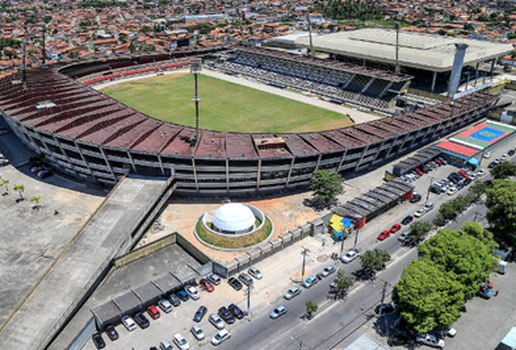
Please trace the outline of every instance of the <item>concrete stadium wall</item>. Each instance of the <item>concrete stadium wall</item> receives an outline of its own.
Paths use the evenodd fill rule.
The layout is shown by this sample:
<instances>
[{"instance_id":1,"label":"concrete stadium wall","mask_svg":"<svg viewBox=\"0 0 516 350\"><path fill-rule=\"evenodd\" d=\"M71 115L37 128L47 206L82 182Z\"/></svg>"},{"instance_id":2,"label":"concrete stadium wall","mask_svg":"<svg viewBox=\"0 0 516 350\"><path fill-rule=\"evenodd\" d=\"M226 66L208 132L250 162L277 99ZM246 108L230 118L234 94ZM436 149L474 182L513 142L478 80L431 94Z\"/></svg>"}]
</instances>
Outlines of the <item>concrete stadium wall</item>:
<instances>
[{"instance_id":1,"label":"concrete stadium wall","mask_svg":"<svg viewBox=\"0 0 516 350\"><path fill-rule=\"evenodd\" d=\"M149 255L159 250L164 248L177 242L176 236L177 232L174 232L151 243L137 249L121 256L115 259L113 263L115 268L119 268L139 259Z\"/></svg>"}]
</instances>

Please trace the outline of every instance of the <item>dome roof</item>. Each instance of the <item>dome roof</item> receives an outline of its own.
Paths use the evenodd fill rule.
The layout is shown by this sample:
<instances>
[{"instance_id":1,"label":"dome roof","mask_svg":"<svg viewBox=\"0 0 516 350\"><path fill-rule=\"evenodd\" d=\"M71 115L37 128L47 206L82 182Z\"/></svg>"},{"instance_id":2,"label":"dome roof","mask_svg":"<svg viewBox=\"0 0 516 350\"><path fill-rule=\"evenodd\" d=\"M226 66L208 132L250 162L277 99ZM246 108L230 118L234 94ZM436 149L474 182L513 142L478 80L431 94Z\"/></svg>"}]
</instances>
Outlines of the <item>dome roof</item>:
<instances>
[{"instance_id":1,"label":"dome roof","mask_svg":"<svg viewBox=\"0 0 516 350\"><path fill-rule=\"evenodd\" d=\"M242 204L238 203L229 203L231 204L226 204L217 209L213 217L213 224L218 228L225 231L232 231L234 232L246 230L253 226L255 223L255 217L253 213L249 208Z\"/></svg>"}]
</instances>

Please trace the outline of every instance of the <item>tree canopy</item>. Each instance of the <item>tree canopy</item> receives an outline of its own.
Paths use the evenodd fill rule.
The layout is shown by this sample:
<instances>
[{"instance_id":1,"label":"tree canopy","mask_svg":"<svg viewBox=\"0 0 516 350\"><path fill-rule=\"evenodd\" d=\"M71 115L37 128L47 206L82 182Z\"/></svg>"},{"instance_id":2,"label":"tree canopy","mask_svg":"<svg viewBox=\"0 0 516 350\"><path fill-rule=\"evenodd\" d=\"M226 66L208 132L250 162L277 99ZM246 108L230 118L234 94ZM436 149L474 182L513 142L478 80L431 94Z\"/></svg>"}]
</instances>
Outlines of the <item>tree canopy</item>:
<instances>
[{"instance_id":1,"label":"tree canopy","mask_svg":"<svg viewBox=\"0 0 516 350\"><path fill-rule=\"evenodd\" d=\"M351 286L353 286L355 282L355 278L346 274L344 270L339 269L337 273L337 277L333 280L337 286L336 288L339 295L344 295L348 290Z\"/></svg>"},{"instance_id":2,"label":"tree canopy","mask_svg":"<svg viewBox=\"0 0 516 350\"><path fill-rule=\"evenodd\" d=\"M464 304L464 299L463 288L460 282L449 278L445 272L438 265L419 260L413 260L404 270L398 284L394 286L393 295L393 299L401 311L401 315L410 327L419 332L427 332L437 328L443 329L457 321L460 316L460 309Z\"/></svg>"},{"instance_id":3,"label":"tree canopy","mask_svg":"<svg viewBox=\"0 0 516 350\"><path fill-rule=\"evenodd\" d=\"M497 164L491 169L491 174L493 175L494 179L506 179L508 178L516 175L516 165L510 162L505 161Z\"/></svg>"},{"instance_id":4,"label":"tree canopy","mask_svg":"<svg viewBox=\"0 0 516 350\"><path fill-rule=\"evenodd\" d=\"M339 195L344 194L343 182L343 178L336 171L324 169L320 170L314 171L311 181L310 188L313 192L312 196L324 203L328 203L334 199Z\"/></svg>"},{"instance_id":5,"label":"tree canopy","mask_svg":"<svg viewBox=\"0 0 516 350\"><path fill-rule=\"evenodd\" d=\"M485 229L477 222L466 222L461 228L462 231L478 239L493 252L499 245L493 240L493 233Z\"/></svg>"},{"instance_id":6,"label":"tree canopy","mask_svg":"<svg viewBox=\"0 0 516 350\"><path fill-rule=\"evenodd\" d=\"M413 223L412 223L410 227L410 232L407 238L415 241L419 241L423 239L430 231L433 225L427 222L417 221Z\"/></svg>"},{"instance_id":7,"label":"tree canopy","mask_svg":"<svg viewBox=\"0 0 516 350\"><path fill-rule=\"evenodd\" d=\"M329 0L327 4L324 6L322 11L324 16L334 19L351 19L368 20L376 18L382 15L382 9L378 6L376 2L369 0L347 0L343 1L339 0Z\"/></svg>"},{"instance_id":8,"label":"tree canopy","mask_svg":"<svg viewBox=\"0 0 516 350\"><path fill-rule=\"evenodd\" d=\"M361 254L360 257L362 269L366 272L372 274L384 268L385 263L387 263L391 258L390 254L386 251L376 248L373 250L369 250Z\"/></svg>"},{"instance_id":9,"label":"tree canopy","mask_svg":"<svg viewBox=\"0 0 516 350\"><path fill-rule=\"evenodd\" d=\"M461 231L449 230L440 230L437 234L426 241L418 247L418 251L419 259L433 262L452 279L460 282L463 287L463 293L465 297L469 298L473 297L478 290L478 283L487 281L495 263L491 250L478 239L473 236Z\"/></svg>"},{"instance_id":10,"label":"tree canopy","mask_svg":"<svg viewBox=\"0 0 516 350\"><path fill-rule=\"evenodd\" d=\"M508 180L492 180L492 187L486 190L487 198L486 205L488 209L487 214L487 218L493 229L494 234L506 240L510 243L514 242L516 235L516 183Z\"/></svg>"}]
</instances>

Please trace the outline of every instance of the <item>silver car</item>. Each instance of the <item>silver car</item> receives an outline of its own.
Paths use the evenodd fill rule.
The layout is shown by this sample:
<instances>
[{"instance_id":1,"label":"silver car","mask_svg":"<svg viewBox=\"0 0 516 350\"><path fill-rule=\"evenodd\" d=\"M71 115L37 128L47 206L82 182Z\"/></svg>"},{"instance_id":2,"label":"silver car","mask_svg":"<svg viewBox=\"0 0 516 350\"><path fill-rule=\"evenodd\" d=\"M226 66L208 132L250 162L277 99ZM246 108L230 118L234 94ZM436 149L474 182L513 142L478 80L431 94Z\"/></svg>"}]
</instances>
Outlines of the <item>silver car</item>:
<instances>
[{"instance_id":1,"label":"silver car","mask_svg":"<svg viewBox=\"0 0 516 350\"><path fill-rule=\"evenodd\" d=\"M285 306L281 305L271 312L270 317L273 319L275 319L287 313L287 309Z\"/></svg>"},{"instance_id":2,"label":"silver car","mask_svg":"<svg viewBox=\"0 0 516 350\"><path fill-rule=\"evenodd\" d=\"M336 270L335 266L331 265L328 265L321 273L321 275L324 277L326 277L335 272Z\"/></svg>"},{"instance_id":3,"label":"silver car","mask_svg":"<svg viewBox=\"0 0 516 350\"><path fill-rule=\"evenodd\" d=\"M224 328L225 326L225 324L223 320L216 314L211 314L209 317L209 322L213 325L219 330Z\"/></svg>"},{"instance_id":4,"label":"silver car","mask_svg":"<svg viewBox=\"0 0 516 350\"><path fill-rule=\"evenodd\" d=\"M248 270L248 274L258 280L262 279L263 277L262 273L256 267L252 267Z\"/></svg>"},{"instance_id":5,"label":"silver car","mask_svg":"<svg viewBox=\"0 0 516 350\"><path fill-rule=\"evenodd\" d=\"M344 263L350 263L359 257L360 253L359 250L355 249L351 249L342 257L339 259Z\"/></svg>"},{"instance_id":6,"label":"silver car","mask_svg":"<svg viewBox=\"0 0 516 350\"><path fill-rule=\"evenodd\" d=\"M204 339L205 337L205 335L202 329L197 325L193 325L190 330L191 332L198 341L200 341Z\"/></svg>"},{"instance_id":7,"label":"silver car","mask_svg":"<svg viewBox=\"0 0 516 350\"><path fill-rule=\"evenodd\" d=\"M301 294L302 289L298 286L295 286L291 288L285 293L284 297L286 300L290 300L295 297Z\"/></svg>"}]
</instances>

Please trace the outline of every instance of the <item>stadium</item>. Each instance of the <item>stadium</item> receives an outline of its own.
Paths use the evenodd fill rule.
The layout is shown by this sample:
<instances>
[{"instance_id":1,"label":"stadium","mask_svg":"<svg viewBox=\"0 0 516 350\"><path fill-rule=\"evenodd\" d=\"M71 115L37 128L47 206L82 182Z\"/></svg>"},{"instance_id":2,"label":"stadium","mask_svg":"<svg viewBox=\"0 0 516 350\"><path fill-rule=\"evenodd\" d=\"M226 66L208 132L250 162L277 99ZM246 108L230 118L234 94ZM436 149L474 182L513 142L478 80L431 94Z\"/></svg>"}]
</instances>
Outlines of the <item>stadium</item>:
<instances>
[{"instance_id":1,"label":"stadium","mask_svg":"<svg viewBox=\"0 0 516 350\"><path fill-rule=\"evenodd\" d=\"M191 57L203 57L204 64L223 72L254 77L272 86L309 92L335 103L348 103L374 110L387 110L395 104L397 97L407 91L413 76L353 63L304 57L283 51L244 47L220 46L216 47L194 47L159 55L59 64L12 74L0 80L0 111L6 122L24 144L61 172L100 184L113 185L129 173L158 177L174 177L177 183L176 193L187 195L229 196L252 195L306 187L316 169L334 169L344 175L373 168L453 132L479 119L498 102L498 97L475 90L454 99L443 99L433 106L388 116L377 120L337 129L298 133L243 133L200 130L198 141L194 143L195 128L155 119L129 107L92 88L94 84L163 72L189 66ZM500 54L507 48L501 43Z\"/></svg>"}]
</instances>

